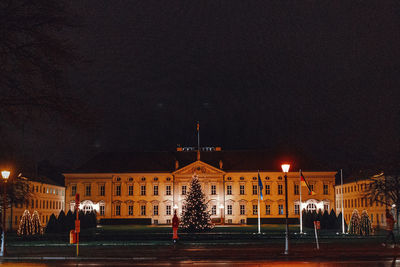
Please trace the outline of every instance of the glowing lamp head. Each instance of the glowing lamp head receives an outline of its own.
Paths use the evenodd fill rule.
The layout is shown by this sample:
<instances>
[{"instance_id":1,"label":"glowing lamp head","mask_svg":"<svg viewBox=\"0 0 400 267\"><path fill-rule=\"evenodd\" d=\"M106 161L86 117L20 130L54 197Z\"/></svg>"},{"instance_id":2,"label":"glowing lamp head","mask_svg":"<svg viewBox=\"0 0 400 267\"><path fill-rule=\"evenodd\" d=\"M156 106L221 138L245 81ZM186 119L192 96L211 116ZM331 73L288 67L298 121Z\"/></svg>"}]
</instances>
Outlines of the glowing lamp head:
<instances>
[{"instance_id":1,"label":"glowing lamp head","mask_svg":"<svg viewBox=\"0 0 400 267\"><path fill-rule=\"evenodd\" d=\"M220 206L220 209L224 208L223 204L220 204L219 208Z\"/></svg>"},{"instance_id":2,"label":"glowing lamp head","mask_svg":"<svg viewBox=\"0 0 400 267\"><path fill-rule=\"evenodd\" d=\"M3 179L8 179L10 174L10 171L5 170L1 172Z\"/></svg>"},{"instance_id":3,"label":"glowing lamp head","mask_svg":"<svg viewBox=\"0 0 400 267\"><path fill-rule=\"evenodd\" d=\"M178 207L176 203L173 207L174 209L178 209Z\"/></svg>"},{"instance_id":4,"label":"glowing lamp head","mask_svg":"<svg viewBox=\"0 0 400 267\"><path fill-rule=\"evenodd\" d=\"M290 168L290 164L282 164L281 166L282 170L284 173L288 173Z\"/></svg>"},{"instance_id":5,"label":"glowing lamp head","mask_svg":"<svg viewBox=\"0 0 400 267\"><path fill-rule=\"evenodd\" d=\"M395 208L396 206L396 204L392 204L392 208Z\"/></svg>"}]
</instances>

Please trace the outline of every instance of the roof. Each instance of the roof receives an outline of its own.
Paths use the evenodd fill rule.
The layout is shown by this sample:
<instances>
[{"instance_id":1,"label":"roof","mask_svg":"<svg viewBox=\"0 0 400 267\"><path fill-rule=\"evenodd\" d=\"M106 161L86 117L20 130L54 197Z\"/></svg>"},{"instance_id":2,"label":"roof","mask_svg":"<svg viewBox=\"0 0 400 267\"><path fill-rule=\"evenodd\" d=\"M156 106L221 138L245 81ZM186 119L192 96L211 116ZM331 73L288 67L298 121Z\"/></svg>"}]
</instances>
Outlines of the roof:
<instances>
[{"instance_id":1,"label":"roof","mask_svg":"<svg viewBox=\"0 0 400 267\"><path fill-rule=\"evenodd\" d=\"M80 167L74 170L66 173L124 173L147 172L171 172L175 171L175 161L179 162L179 169L197 160L197 151L175 151L171 152L165 151L156 151L154 152L103 152L98 154ZM302 157L293 157L277 156L270 152L265 150L235 150L231 151L202 151L200 160L219 169L219 162L222 161L223 165L222 169L227 172L238 171L281 171L280 164L284 162L292 162L291 170L297 170L301 167L305 171L328 171L322 169L321 166L311 164L302 160L295 160Z\"/></svg>"},{"instance_id":2,"label":"roof","mask_svg":"<svg viewBox=\"0 0 400 267\"><path fill-rule=\"evenodd\" d=\"M23 176L29 181L38 182L40 183L52 185L63 187L65 186L56 182L49 178L42 176L37 176L27 177Z\"/></svg>"}]
</instances>

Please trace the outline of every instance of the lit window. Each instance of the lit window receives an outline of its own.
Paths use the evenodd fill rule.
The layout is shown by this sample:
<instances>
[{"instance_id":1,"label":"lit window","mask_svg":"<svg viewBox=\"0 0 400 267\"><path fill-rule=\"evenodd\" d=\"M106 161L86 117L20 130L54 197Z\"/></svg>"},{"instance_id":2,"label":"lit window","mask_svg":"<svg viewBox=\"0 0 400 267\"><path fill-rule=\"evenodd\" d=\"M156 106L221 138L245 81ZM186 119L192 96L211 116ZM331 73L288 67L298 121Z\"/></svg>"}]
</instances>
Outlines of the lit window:
<instances>
[{"instance_id":1,"label":"lit window","mask_svg":"<svg viewBox=\"0 0 400 267\"><path fill-rule=\"evenodd\" d=\"M329 185L325 184L323 186L323 193L324 195L328 195L328 186Z\"/></svg>"},{"instance_id":2,"label":"lit window","mask_svg":"<svg viewBox=\"0 0 400 267\"><path fill-rule=\"evenodd\" d=\"M257 205L253 205L253 215L257 215L258 213L258 206Z\"/></svg>"},{"instance_id":3,"label":"lit window","mask_svg":"<svg viewBox=\"0 0 400 267\"><path fill-rule=\"evenodd\" d=\"M211 185L211 195L216 195L216 185Z\"/></svg>"},{"instance_id":4,"label":"lit window","mask_svg":"<svg viewBox=\"0 0 400 267\"><path fill-rule=\"evenodd\" d=\"M232 195L232 185L227 185L227 195Z\"/></svg>"},{"instance_id":5,"label":"lit window","mask_svg":"<svg viewBox=\"0 0 400 267\"><path fill-rule=\"evenodd\" d=\"M240 215L245 215L245 205L240 205Z\"/></svg>"},{"instance_id":6,"label":"lit window","mask_svg":"<svg viewBox=\"0 0 400 267\"><path fill-rule=\"evenodd\" d=\"M166 188L166 195L171 195L171 185L167 185Z\"/></svg>"},{"instance_id":7,"label":"lit window","mask_svg":"<svg viewBox=\"0 0 400 267\"><path fill-rule=\"evenodd\" d=\"M145 205L141 205L141 215L144 216L146 215L146 206ZM157 215L158 213L158 205L157 207Z\"/></svg>"},{"instance_id":8,"label":"lit window","mask_svg":"<svg viewBox=\"0 0 400 267\"><path fill-rule=\"evenodd\" d=\"M133 205L129 205L128 208L128 215L133 215Z\"/></svg>"},{"instance_id":9,"label":"lit window","mask_svg":"<svg viewBox=\"0 0 400 267\"><path fill-rule=\"evenodd\" d=\"M279 215L283 215L283 204L279 204L281 205L278 205L278 213Z\"/></svg>"},{"instance_id":10,"label":"lit window","mask_svg":"<svg viewBox=\"0 0 400 267\"><path fill-rule=\"evenodd\" d=\"M91 185L86 185L85 190L85 194L86 196L90 196L91 194Z\"/></svg>"},{"instance_id":11,"label":"lit window","mask_svg":"<svg viewBox=\"0 0 400 267\"><path fill-rule=\"evenodd\" d=\"M128 188L128 195L131 196L133 195L133 185L129 185Z\"/></svg>"},{"instance_id":12,"label":"lit window","mask_svg":"<svg viewBox=\"0 0 400 267\"><path fill-rule=\"evenodd\" d=\"M154 216L158 216L159 212L158 214L158 205L154 205L153 208L153 214ZM144 215L146 214L141 214ZM143 205L142 207L144 207Z\"/></svg>"},{"instance_id":13,"label":"lit window","mask_svg":"<svg viewBox=\"0 0 400 267\"><path fill-rule=\"evenodd\" d=\"M283 194L283 186L282 185L278 185L278 194L281 195Z\"/></svg>"},{"instance_id":14,"label":"lit window","mask_svg":"<svg viewBox=\"0 0 400 267\"><path fill-rule=\"evenodd\" d=\"M121 214L121 207L118 203L116 206L116 216L120 216Z\"/></svg>"},{"instance_id":15,"label":"lit window","mask_svg":"<svg viewBox=\"0 0 400 267\"><path fill-rule=\"evenodd\" d=\"M154 196L158 195L158 185L154 185L153 188L153 195L156 195ZM146 193L142 194L144 193L141 194L143 195Z\"/></svg>"},{"instance_id":16,"label":"lit window","mask_svg":"<svg viewBox=\"0 0 400 267\"><path fill-rule=\"evenodd\" d=\"M244 195L245 193L245 185L240 185L240 195Z\"/></svg>"},{"instance_id":17,"label":"lit window","mask_svg":"<svg viewBox=\"0 0 400 267\"><path fill-rule=\"evenodd\" d=\"M168 205L166 207L166 215L171 215L171 207L172 206Z\"/></svg>"},{"instance_id":18,"label":"lit window","mask_svg":"<svg viewBox=\"0 0 400 267\"><path fill-rule=\"evenodd\" d=\"M252 187L252 191L253 195L257 195L258 194L257 190L258 192L258 186L257 185L253 185Z\"/></svg>"},{"instance_id":19,"label":"lit window","mask_svg":"<svg viewBox=\"0 0 400 267\"><path fill-rule=\"evenodd\" d=\"M296 184L294 186L294 193L295 195L299 195L299 186L300 185Z\"/></svg>"},{"instance_id":20,"label":"lit window","mask_svg":"<svg viewBox=\"0 0 400 267\"><path fill-rule=\"evenodd\" d=\"M121 185L116 185L116 196L121 196Z\"/></svg>"},{"instance_id":21,"label":"lit window","mask_svg":"<svg viewBox=\"0 0 400 267\"><path fill-rule=\"evenodd\" d=\"M141 195L146 195L146 186L145 185L141 185ZM158 186L157 188L157 195L158 193Z\"/></svg>"},{"instance_id":22,"label":"lit window","mask_svg":"<svg viewBox=\"0 0 400 267\"><path fill-rule=\"evenodd\" d=\"M216 205L213 205L211 209L211 215L216 215Z\"/></svg>"}]
</instances>

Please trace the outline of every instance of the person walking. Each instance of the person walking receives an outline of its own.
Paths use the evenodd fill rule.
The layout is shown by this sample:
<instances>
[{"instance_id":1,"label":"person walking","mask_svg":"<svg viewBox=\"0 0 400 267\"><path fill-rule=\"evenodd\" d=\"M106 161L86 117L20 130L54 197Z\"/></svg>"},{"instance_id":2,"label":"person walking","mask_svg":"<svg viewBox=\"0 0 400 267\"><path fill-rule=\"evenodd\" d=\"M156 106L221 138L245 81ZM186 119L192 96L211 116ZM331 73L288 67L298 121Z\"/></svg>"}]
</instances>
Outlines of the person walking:
<instances>
[{"instance_id":1,"label":"person walking","mask_svg":"<svg viewBox=\"0 0 400 267\"><path fill-rule=\"evenodd\" d=\"M396 245L395 237L393 231L395 221L393 216L389 210L390 209L386 209L386 225L387 235L385 241L382 245L386 247L388 244L389 239L391 239L393 244L392 247L393 249Z\"/></svg>"}]
</instances>

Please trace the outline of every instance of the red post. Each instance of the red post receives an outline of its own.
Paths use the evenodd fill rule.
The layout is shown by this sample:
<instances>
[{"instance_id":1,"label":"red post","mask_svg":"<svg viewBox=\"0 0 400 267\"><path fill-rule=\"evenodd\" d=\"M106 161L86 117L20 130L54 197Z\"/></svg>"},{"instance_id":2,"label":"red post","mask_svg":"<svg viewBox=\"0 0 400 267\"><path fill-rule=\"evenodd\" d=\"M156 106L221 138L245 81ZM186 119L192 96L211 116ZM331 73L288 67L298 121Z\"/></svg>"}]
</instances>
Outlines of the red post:
<instances>
[{"instance_id":1,"label":"red post","mask_svg":"<svg viewBox=\"0 0 400 267\"><path fill-rule=\"evenodd\" d=\"M177 231L178 231L179 223L179 217L178 219L176 211L175 209L174 214L172 221L173 233L173 238L172 238L174 243L179 239Z\"/></svg>"},{"instance_id":2,"label":"red post","mask_svg":"<svg viewBox=\"0 0 400 267\"><path fill-rule=\"evenodd\" d=\"M79 210L80 198L79 194L76 194L75 197L75 201L76 219L75 224L76 242L76 255L78 258L79 254L79 237L80 227L79 214Z\"/></svg>"}]
</instances>

